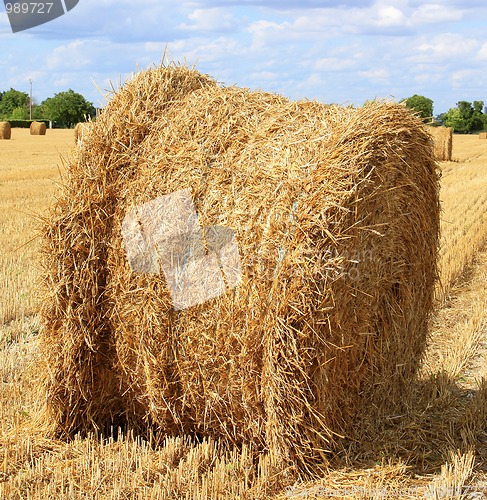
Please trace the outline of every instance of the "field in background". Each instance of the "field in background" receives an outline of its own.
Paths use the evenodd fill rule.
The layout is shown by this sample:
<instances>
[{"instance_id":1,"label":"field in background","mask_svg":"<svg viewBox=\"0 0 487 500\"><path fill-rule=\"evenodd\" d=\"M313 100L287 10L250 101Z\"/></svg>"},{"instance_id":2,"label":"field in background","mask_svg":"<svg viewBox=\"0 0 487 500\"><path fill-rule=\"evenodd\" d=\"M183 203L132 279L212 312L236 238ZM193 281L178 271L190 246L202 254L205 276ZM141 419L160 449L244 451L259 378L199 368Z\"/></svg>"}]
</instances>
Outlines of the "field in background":
<instances>
[{"instance_id":1,"label":"field in background","mask_svg":"<svg viewBox=\"0 0 487 500\"><path fill-rule=\"evenodd\" d=\"M11 141L0 141L0 495L4 498L189 498L266 498L281 491L281 498L338 498L413 498L430 495L435 498L460 498L453 495L487 488L482 469L487 462L487 434L483 432L487 423L487 395L483 380L487 375L487 254L484 250L487 242L487 143L476 136L454 136L453 161L442 163L442 216L441 285L438 289L438 311L432 325L432 336L416 398L411 402L411 414L399 416L395 426L385 426L382 439L364 446L351 447L345 455L337 458L336 467L328 476L312 484L292 486L284 493L285 481L275 479L273 469L265 457L257 468L250 463L248 449L222 451L215 442L193 444L183 439L172 439L158 449L126 436L107 442L95 438L65 443L43 439L32 427L30 420L41 403L33 389L37 330L35 283L39 274L36 262L38 217L54 199L63 168L60 160L75 144L72 130L48 130L47 135L31 137L28 130L14 129Z\"/></svg>"},{"instance_id":2,"label":"field in background","mask_svg":"<svg viewBox=\"0 0 487 500\"><path fill-rule=\"evenodd\" d=\"M485 245L487 237L487 187L486 183L487 169L487 140L478 140L478 136L469 135L465 136L458 135L454 137L453 162L442 162L442 186L441 197L443 209L442 218L442 242L440 267L441 271L441 284L439 295L443 301L447 299L452 285L459 279L465 268L471 264L481 248Z\"/></svg>"},{"instance_id":3,"label":"field in background","mask_svg":"<svg viewBox=\"0 0 487 500\"><path fill-rule=\"evenodd\" d=\"M0 325L34 314L36 302L32 286L37 276L35 261L37 245L33 239L36 235L37 218L53 200L60 179L61 165L60 155L66 155L74 143L73 130L49 130L46 136L30 136L29 129L13 129L12 140L0 142L0 301Z\"/></svg>"}]
</instances>

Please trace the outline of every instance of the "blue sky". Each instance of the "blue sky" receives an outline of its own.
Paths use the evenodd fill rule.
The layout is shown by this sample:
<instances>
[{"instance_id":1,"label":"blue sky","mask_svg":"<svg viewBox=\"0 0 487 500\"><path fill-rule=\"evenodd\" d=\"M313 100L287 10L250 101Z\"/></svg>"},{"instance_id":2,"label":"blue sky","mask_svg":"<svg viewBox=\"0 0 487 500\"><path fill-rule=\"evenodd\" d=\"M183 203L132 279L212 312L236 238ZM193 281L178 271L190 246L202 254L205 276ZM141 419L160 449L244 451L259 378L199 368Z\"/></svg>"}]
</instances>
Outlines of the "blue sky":
<instances>
[{"instance_id":1,"label":"blue sky","mask_svg":"<svg viewBox=\"0 0 487 500\"><path fill-rule=\"evenodd\" d=\"M487 2L471 0L442 0L427 2L408 0L377 1L285 0L198 0L188 1L146 0L140 3L126 0L80 0L79 5L62 17L31 30L12 34L4 7L0 3L0 91L11 87L29 92L29 78L33 79L33 96L37 102L69 88L81 93L97 106L104 104L104 91L125 81L134 71L159 63L165 50L172 60L194 64L201 72L208 73L222 83L279 92L293 99L308 98L330 103L362 105L367 99L392 97L397 100L416 94L424 95L434 100L434 114L444 112L461 100L487 100Z\"/></svg>"}]
</instances>

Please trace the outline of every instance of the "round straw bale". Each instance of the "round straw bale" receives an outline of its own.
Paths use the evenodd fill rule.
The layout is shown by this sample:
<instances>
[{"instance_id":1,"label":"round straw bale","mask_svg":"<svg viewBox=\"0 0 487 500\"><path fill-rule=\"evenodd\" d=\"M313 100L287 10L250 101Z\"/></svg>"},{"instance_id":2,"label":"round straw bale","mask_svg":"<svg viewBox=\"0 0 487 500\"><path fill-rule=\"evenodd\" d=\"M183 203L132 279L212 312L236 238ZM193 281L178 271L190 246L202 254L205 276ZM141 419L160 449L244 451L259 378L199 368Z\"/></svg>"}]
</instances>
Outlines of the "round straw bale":
<instances>
[{"instance_id":1,"label":"round straw bale","mask_svg":"<svg viewBox=\"0 0 487 500\"><path fill-rule=\"evenodd\" d=\"M2 139L7 140L11 139L11 127L9 122L0 122L0 140Z\"/></svg>"},{"instance_id":2,"label":"round straw bale","mask_svg":"<svg viewBox=\"0 0 487 500\"><path fill-rule=\"evenodd\" d=\"M480 132L479 135L479 139L483 139L483 140L487 139L487 132Z\"/></svg>"},{"instance_id":3,"label":"round straw bale","mask_svg":"<svg viewBox=\"0 0 487 500\"><path fill-rule=\"evenodd\" d=\"M195 70L172 66L143 71L118 91L90 130L90 148L83 144L74 151L63 195L54 207L44 230L45 279L41 346L46 365L46 417L62 435L122 424L146 426L168 433L213 436L230 445L250 444L255 451L268 451L278 460L312 471L325 465L327 454L343 436L358 437L357 419L372 407L395 413L417 370L425 345L435 283L439 222L438 175L430 137L419 119L401 105L379 101L360 109L326 106L317 102L292 102L279 95L221 86ZM209 300L176 299L182 268L171 268L175 248L187 248L181 266L192 266L206 277L185 289L205 291ZM159 211L172 210L173 226L167 233ZM144 247L149 259L137 261L131 253ZM223 281L222 290L215 294L213 278ZM215 256L219 258L212 276L208 273ZM239 261L229 259L236 246ZM139 247L130 239L140 233Z\"/></svg>"},{"instance_id":4,"label":"round straw bale","mask_svg":"<svg viewBox=\"0 0 487 500\"><path fill-rule=\"evenodd\" d=\"M449 127L437 127L429 126L428 129L433 139L434 147L434 152L435 156L438 161L451 161L452 159L453 129Z\"/></svg>"},{"instance_id":5,"label":"round straw bale","mask_svg":"<svg viewBox=\"0 0 487 500\"><path fill-rule=\"evenodd\" d=\"M47 128L45 123L43 122L32 122L30 126L30 135L46 135L46 132Z\"/></svg>"}]
</instances>

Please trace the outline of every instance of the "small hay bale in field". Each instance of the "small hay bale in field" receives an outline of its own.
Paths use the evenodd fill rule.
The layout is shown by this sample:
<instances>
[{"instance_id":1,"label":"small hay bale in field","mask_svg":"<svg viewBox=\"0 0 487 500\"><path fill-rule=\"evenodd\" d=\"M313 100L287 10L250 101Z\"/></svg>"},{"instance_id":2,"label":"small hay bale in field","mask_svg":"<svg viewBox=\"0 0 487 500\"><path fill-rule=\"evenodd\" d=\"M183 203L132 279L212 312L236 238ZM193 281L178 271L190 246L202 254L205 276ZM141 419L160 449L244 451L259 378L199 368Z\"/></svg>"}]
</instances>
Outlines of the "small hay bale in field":
<instances>
[{"instance_id":1,"label":"small hay bale in field","mask_svg":"<svg viewBox=\"0 0 487 500\"><path fill-rule=\"evenodd\" d=\"M479 134L479 139L483 139L483 140L487 139L487 132L482 132L480 133Z\"/></svg>"},{"instance_id":2,"label":"small hay bale in field","mask_svg":"<svg viewBox=\"0 0 487 500\"><path fill-rule=\"evenodd\" d=\"M47 128L45 123L43 122L32 122L30 126L30 135L46 135L46 132Z\"/></svg>"},{"instance_id":3,"label":"small hay bale in field","mask_svg":"<svg viewBox=\"0 0 487 500\"><path fill-rule=\"evenodd\" d=\"M450 127L435 127L429 126L428 130L433 138L434 144L434 152L435 156L438 161L452 161L452 154L453 132Z\"/></svg>"},{"instance_id":4,"label":"small hay bale in field","mask_svg":"<svg viewBox=\"0 0 487 500\"><path fill-rule=\"evenodd\" d=\"M63 435L124 424L151 428L166 433L216 437L229 445L250 444L255 451L267 451L284 464L294 463L310 472L326 465L326 451L333 450L342 436L360 437L360 417L371 411L396 413L424 352L435 281L439 223L438 176L430 137L420 121L400 104L376 102L360 109L327 106L316 102L293 102L274 94L221 86L195 70L171 66L144 71L118 91L90 130L90 144L74 149L63 194L54 207L44 229L44 285L42 347L45 363L46 419Z\"/></svg>"},{"instance_id":5,"label":"small hay bale in field","mask_svg":"<svg viewBox=\"0 0 487 500\"><path fill-rule=\"evenodd\" d=\"M9 122L0 122L0 139L6 140L10 140L11 138L11 127Z\"/></svg>"},{"instance_id":6,"label":"small hay bale in field","mask_svg":"<svg viewBox=\"0 0 487 500\"><path fill-rule=\"evenodd\" d=\"M75 141L76 144L83 141L84 137L88 134L89 130L90 123L88 122L79 122L81 123L77 123L74 129L74 133Z\"/></svg>"}]
</instances>

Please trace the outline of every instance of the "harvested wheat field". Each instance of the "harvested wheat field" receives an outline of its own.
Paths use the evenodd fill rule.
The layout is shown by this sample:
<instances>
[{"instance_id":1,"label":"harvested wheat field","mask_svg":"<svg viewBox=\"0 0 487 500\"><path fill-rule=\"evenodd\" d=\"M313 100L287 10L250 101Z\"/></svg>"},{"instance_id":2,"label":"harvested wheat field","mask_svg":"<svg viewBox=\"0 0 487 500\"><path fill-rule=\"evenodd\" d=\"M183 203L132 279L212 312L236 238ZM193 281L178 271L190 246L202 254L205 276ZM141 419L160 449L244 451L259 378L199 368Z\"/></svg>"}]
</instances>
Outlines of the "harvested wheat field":
<instances>
[{"instance_id":1,"label":"harvested wheat field","mask_svg":"<svg viewBox=\"0 0 487 500\"><path fill-rule=\"evenodd\" d=\"M29 131L14 130L13 140L0 143L0 186L3 220L1 266L2 321L0 341L1 403L0 450L0 495L4 498L330 498L454 498L480 493L486 486L482 472L486 462L487 399L484 385L487 306L485 291L487 224L487 146L475 136L454 136L453 162L441 162L441 235L439 266L441 281L437 286L429 337L415 368L408 376L409 390L404 392L399 412L375 411L376 421L361 421L362 434L333 441L333 453L326 453L321 468L314 467L319 459L311 453L311 474L290 461L279 462L262 439L234 440L234 436L265 436L266 424L262 419L263 434L244 428L238 419L232 440L222 433L226 423L215 424L213 433L195 421L200 403L188 389L186 413L174 406L186 420L181 431L175 425L168 436L156 432L133 435L147 423L154 425L155 415L169 419L160 403L160 392L168 379L167 371L156 372L157 352L147 333L136 343L143 324L155 335L165 320L160 307L173 299L152 274L136 276L127 261L121 228L128 206L139 206L158 195L157 186L170 181L170 170L161 173L148 185L150 161L163 165L166 156L149 141L141 141L141 162L136 176L125 171L125 190L116 192L126 208L113 212L120 225L118 236L110 242L106 268L113 274L123 269L104 296L116 295L121 316L130 320L128 333L113 313L106 314L106 330L96 330L109 341L104 346L94 334L84 340L90 373L106 370L128 397L104 401L112 409L122 405L135 426L103 435L87 422L79 435L70 436L69 417L84 422L87 405L81 405L83 391L90 390L88 377L81 378L80 395L71 400L79 415L53 414L59 437L50 435L40 417L47 407L53 409L52 394L39 393L39 369L45 356L40 348L55 330L41 321L37 312L41 303L33 283L46 272L35 264L40 247L45 247L45 227L55 227L50 216L42 222L32 216L36 213L48 214L47 207L57 203L59 231L75 221L64 210L69 202L64 186L71 186L73 197L82 184L80 172L92 165L91 175L113 176L115 170L100 172L95 161L62 164L58 156L83 158L82 150L73 148L72 131L51 130L42 143L29 143ZM195 197L195 205L203 227L233 227L239 239L247 226L215 216L232 213L216 204L214 219L205 196ZM190 371L197 362L204 375L223 376L214 355L208 356L210 330L197 345L185 368ZM195 344L190 332L196 321L213 321L210 310L200 319L191 310L205 310L207 303L177 312L183 320L171 329ZM76 359L73 355L66 363L66 375L62 374L57 360L51 373L57 377L57 402L70 403L60 387L63 375L66 388L73 392ZM217 402L225 398L217 379L188 379L187 383L201 384L211 404L207 412L220 417ZM84 256L86 242L71 227L65 248L61 240L56 244L61 256L76 246L78 258ZM265 225L268 236L274 224L278 233L289 229L289 216L276 216ZM212 167L222 175L217 159L233 144L222 142L207 155L213 155ZM94 362L109 348L119 349L113 364ZM85 332L89 331L91 312L77 308ZM237 369L240 358L230 358L228 374L242 378ZM108 196L99 191L99 197L80 207L92 210ZM293 213L297 233L304 225L298 204ZM222 356L234 353L230 335L227 348L221 342ZM245 414L258 421L260 409L247 408ZM253 142L253 148L266 152L263 141L266 135ZM134 312L147 297L150 305L139 316ZM75 339L62 343L58 343L71 355ZM277 291L287 297L288 290L262 288L269 297ZM313 254L306 253L299 262L304 270ZM249 266L241 247L243 279ZM242 386L236 385L228 397L241 396ZM236 117L227 134L236 133L240 118ZM280 143L279 127L275 127L272 146ZM286 214L285 196L274 204ZM53 359L59 360L59 348L51 341ZM57 284L69 289L70 274ZM116 331L115 342L110 341L108 325ZM115 415L114 425L124 424L123 415ZM228 206L238 206L238 197L228 198ZM173 156L174 166L181 166L185 159ZM300 360L287 346L288 359ZM173 341L173 358L182 346ZM300 246L289 247L296 260ZM255 388L249 385L249 397L256 398ZM275 408L277 420L282 413L287 408ZM334 425L325 420L322 431ZM318 422L306 437L320 429ZM198 172L190 169L185 175L197 176ZM90 287L101 286L90 277ZM299 398L299 387L289 397ZM211 299L218 304L227 296ZM181 127L188 135L197 131ZM237 296L223 311L239 301ZM42 300L52 308L52 298ZM44 227L44 237L35 231ZM112 169L123 167L118 160ZM77 215L78 223L88 220ZM162 298L155 303L154 292ZM147 384L157 376L154 386ZM211 174L205 180L212 185Z\"/></svg>"}]
</instances>

